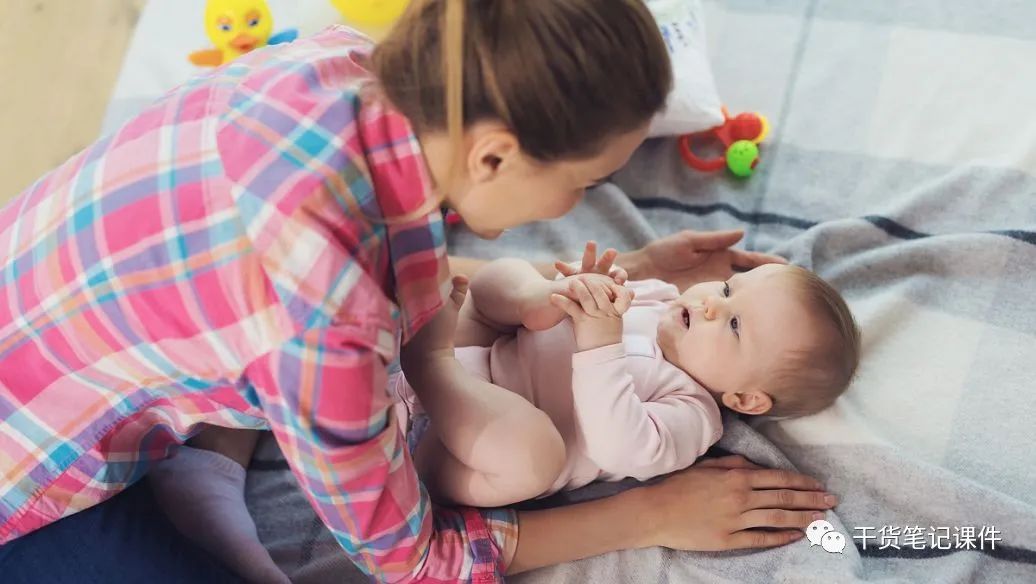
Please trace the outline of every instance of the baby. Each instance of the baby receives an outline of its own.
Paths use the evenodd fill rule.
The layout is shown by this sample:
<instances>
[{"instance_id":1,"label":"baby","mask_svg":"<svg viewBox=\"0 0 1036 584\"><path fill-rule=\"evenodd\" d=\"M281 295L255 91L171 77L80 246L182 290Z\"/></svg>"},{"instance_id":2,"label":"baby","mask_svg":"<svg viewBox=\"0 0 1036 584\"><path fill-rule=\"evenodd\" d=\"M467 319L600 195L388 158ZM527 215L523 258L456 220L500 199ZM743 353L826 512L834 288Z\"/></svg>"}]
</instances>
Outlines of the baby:
<instances>
[{"instance_id":1,"label":"baby","mask_svg":"<svg viewBox=\"0 0 1036 584\"><path fill-rule=\"evenodd\" d=\"M596 480L646 479L689 466L722 436L720 406L746 415L801 416L825 409L847 388L859 361L859 331L845 302L831 286L806 269L784 265L766 265L722 281L699 283L681 294L675 286L656 280L628 282L605 265L602 273L574 273L549 281L523 260L505 259L490 263L474 276L467 296L465 279L455 278L452 302L403 350L403 371L389 385L410 409L425 409L431 422L417 444L414 460L422 480L435 499L464 505L497 506L582 486Z\"/></svg>"}]
</instances>

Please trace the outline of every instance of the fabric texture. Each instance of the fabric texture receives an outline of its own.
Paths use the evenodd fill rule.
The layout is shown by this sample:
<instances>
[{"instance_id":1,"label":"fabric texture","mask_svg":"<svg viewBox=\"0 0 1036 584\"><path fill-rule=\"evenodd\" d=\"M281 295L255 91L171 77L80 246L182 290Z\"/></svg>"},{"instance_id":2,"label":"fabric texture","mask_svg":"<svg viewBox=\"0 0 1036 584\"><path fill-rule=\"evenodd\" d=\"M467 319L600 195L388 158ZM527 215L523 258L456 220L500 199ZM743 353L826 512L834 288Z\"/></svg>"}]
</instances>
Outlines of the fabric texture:
<instances>
[{"instance_id":1,"label":"fabric texture","mask_svg":"<svg viewBox=\"0 0 1036 584\"><path fill-rule=\"evenodd\" d=\"M752 426L728 416L719 445L765 464L802 470L819 478L842 502L827 518L850 544L839 555L803 541L776 550L722 553L691 553L652 549L614 553L508 578L521 584L696 582L766 584L774 582L818 583L1025 582L1036 580L1036 454L1031 421L1036 418L1036 313L1032 274L1036 272L1036 125L1027 122L1036 93L1031 63L1036 62L1036 3L1016 0L872 0L704 0L709 52L716 83L730 112L760 111L773 123L755 175L747 180L688 170L671 140L648 143L622 172L564 219L509 232L495 242L485 242L459 229L449 235L450 252L481 257L578 258L586 239L627 250L681 229L746 228L745 248L779 253L818 272L843 292L864 328L864 359L857 381L832 409L809 418ZM365 582L311 510L272 439L264 441L248 479L249 502L263 539L279 564L298 582ZM191 72L182 56L205 41L192 15L200 13L203 0L148 3L109 110L112 125ZM561 493L537 504L562 504L612 493L632 480ZM968 541L956 527L995 527L1003 541ZM279 25L290 26L291 14L274 9ZM903 537L905 526L923 537Z\"/></svg>"},{"instance_id":2,"label":"fabric texture","mask_svg":"<svg viewBox=\"0 0 1036 584\"><path fill-rule=\"evenodd\" d=\"M333 536L364 571L381 580L492 581L500 579L501 551L516 533L511 512L433 509L412 468L386 392L387 365L396 358L397 347L437 311L449 286L442 218L438 210L404 221L392 221L425 208L432 194L420 147L407 121L381 101L364 67L370 43L341 27L302 42L263 49L187 83L42 179L0 212L0 249L5 249L0 289L0 543L12 540L98 503L132 484L205 423L236 428L272 428L300 485Z\"/></svg>"},{"instance_id":3,"label":"fabric texture","mask_svg":"<svg viewBox=\"0 0 1036 584\"><path fill-rule=\"evenodd\" d=\"M0 569L4 584L106 584L147 582L157 584L236 584L244 582L217 559L181 535L160 510L146 479L139 482L105 502L31 534L0 546Z\"/></svg>"}]
</instances>

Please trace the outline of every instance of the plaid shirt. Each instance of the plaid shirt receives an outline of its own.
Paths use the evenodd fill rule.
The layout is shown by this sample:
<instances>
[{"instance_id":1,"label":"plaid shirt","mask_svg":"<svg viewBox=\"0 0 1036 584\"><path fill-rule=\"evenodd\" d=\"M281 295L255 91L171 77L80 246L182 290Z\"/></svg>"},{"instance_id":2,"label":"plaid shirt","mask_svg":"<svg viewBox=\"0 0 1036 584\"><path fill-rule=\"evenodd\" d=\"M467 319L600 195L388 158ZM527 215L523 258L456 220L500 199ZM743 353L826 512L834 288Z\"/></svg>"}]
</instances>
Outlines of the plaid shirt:
<instances>
[{"instance_id":1,"label":"plaid shirt","mask_svg":"<svg viewBox=\"0 0 1036 584\"><path fill-rule=\"evenodd\" d=\"M502 551L514 545L517 531L513 512L434 509L414 472L386 387L386 365L396 358L397 348L441 306L448 284L443 226L437 211L402 224L383 220L419 210L430 197L430 179L409 123L380 100L364 64L369 45L338 27L305 41L257 52L173 91L115 134L102 140L41 179L0 214L0 544L108 499L145 474L150 462L165 458L204 424L272 429L304 491L327 526L359 567L381 581L489 582L502 580Z\"/></svg>"}]
</instances>

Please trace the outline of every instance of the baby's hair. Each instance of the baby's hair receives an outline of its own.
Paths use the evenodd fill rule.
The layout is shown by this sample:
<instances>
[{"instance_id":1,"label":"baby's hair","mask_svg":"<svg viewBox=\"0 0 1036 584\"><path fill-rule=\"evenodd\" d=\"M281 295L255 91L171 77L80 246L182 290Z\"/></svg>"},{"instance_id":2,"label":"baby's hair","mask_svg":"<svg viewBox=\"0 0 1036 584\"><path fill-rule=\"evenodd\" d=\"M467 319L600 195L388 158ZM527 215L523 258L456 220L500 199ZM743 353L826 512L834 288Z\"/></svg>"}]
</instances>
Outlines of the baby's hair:
<instances>
[{"instance_id":1,"label":"baby's hair","mask_svg":"<svg viewBox=\"0 0 1036 584\"><path fill-rule=\"evenodd\" d=\"M773 401L772 409L765 415L769 417L796 417L818 412L829 406L847 389L855 374L860 360L861 334L850 309L838 291L816 274L800 267L790 266L789 274L804 297L822 332L812 347L797 351L783 359L766 388Z\"/></svg>"},{"instance_id":2,"label":"baby's hair","mask_svg":"<svg viewBox=\"0 0 1036 584\"><path fill-rule=\"evenodd\" d=\"M523 152L542 162L591 157L606 145L608 139L641 127L663 108L672 84L671 66L664 41L643 0L416 0L372 54L373 70L389 100L410 120L417 132L448 131L454 156L451 177L455 178L460 169L463 131L470 124L484 120L498 120L514 133Z\"/></svg>"}]
</instances>

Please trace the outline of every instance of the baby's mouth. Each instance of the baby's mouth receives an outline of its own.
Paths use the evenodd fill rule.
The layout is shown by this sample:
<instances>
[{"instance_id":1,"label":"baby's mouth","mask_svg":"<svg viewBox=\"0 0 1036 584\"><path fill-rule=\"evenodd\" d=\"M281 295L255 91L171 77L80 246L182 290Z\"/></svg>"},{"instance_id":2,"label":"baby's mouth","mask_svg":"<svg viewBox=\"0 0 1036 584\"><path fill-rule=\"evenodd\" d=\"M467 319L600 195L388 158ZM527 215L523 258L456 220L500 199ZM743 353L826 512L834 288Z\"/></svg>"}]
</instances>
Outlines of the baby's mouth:
<instances>
[{"instance_id":1,"label":"baby's mouth","mask_svg":"<svg viewBox=\"0 0 1036 584\"><path fill-rule=\"evenodd\" d=\"M682 315L683 324L686 329L690 329L690 313L687 308L683 308Z\"/></svg>"}]
</instances>

